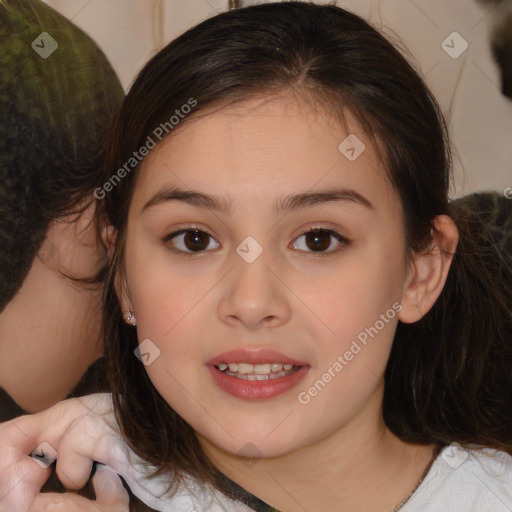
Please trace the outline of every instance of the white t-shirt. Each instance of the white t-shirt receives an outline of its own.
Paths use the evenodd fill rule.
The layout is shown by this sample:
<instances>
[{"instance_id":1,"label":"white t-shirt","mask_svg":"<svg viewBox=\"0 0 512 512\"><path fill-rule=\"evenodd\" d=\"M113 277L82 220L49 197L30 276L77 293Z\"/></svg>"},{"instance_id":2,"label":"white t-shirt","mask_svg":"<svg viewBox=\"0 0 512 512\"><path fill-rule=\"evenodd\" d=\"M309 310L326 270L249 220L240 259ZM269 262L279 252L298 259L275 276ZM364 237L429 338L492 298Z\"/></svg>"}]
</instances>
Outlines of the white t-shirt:
<instances>
[{"instance_id":1,"label":"white t-shirt","mask_svg":"<svg viewBox=\"0 0 512 512\"><path fill-rule=\"evenodd\" d=\"M120 435L113 434L109 448L109 466L124 478L133 494L148 506L158 512L255 512L250 508L238 501L232 500L219 491L208 485L199 483L192 479L187 480L187 487L182 487L172 496L164 495L170 482L170 477L168 473L149 478L152 469L140 459L123 441Z\"/></svg>"},{"instance_id":2,"label":"white t-shirt","mask_svg":"<svg viewBox=\"0 0 512 512\"><path fill-rule=\"evenodd\" d=\"M238 501L234 501L215 489L211 488L206 489L191 482L187 489L183 488L173 496L169 498L157 498L153 495L150 500L144 500L142 496L139 496L146 504L155 510L161 512L253 512L255 511ZM165 484L168 485L168 478Z\"/></svg>"},{"instance_id":3,"label":"white t-shirt","mask_svg":"<svg viewBox=\"0 0 512 512\"><path fill-rule=\"evenodd\" d=\"M475 444L469 449L465 449L456 442L442 449L420 486L400 510L400 512L512 512L512 456L504 452L488 448L478 449ZM157 498L163 492L168 482L168 477L157 478L150 480L141 480L142 473L137 471L138 475L126 480L134 493L149 506L161 512L249 512L253 510L241 503L229 499L217 490L207 491L192 481L188 490L183 490L171 498Z\"/></svg>"},{"instance_id":4,"label":"white t-shirt","mask_svg":"<svg viewBox=\"0 0 512 512\"><path fill-rule=\"evenodd\" d=\"M477 450L474 444L471 449L465 449L455 442L443 448L421 485L400 510L400 512L512 512L512 456L504 452L486 448Z\"/></svg>"}]
</instances>

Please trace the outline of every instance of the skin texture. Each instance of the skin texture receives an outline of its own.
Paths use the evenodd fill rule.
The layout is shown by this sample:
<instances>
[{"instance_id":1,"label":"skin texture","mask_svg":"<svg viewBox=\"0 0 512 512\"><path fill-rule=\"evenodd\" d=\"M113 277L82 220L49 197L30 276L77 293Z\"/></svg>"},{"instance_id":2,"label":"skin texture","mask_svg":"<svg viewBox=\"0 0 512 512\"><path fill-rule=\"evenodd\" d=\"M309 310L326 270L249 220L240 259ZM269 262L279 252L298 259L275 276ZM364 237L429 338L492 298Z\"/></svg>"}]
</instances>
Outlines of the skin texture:
<instances>
[{"instance_id":1,"label":"skin texture","mask_svg":"<svg viewBox=\"0 0 512 512\"><path fill-rule=\"evenodd\" d=\"M432 458L433 446L412 446L398 440L384 425L380 410L383 394L383 376L398 318L413 323L429 310L443 288L451 259L435 247L431 253L419 255L408 265L400 204L385 177L385 171L368 137L349 115L348 130L289 94L266 101L251 100L190 123L167 140L145 160L129 212L124 276L118 278L118 292L124 310L135 311L139 341L149 338L162 353L146 370L154 385L170 405L194 428L202 445L215 464L233 480L279 510L332 510L381 511L394 506L411 491ZM271 348L310 366L307 374L297 387L279 396L260 401L246 400L228 394L215 385L205 363L222 352L243 347L248 349ZM305 406L296 397L315 383L351 345L359 333L377 321L397 301L403 309ZM373 204L371 209L352 201L329 202L278 215L272 213L275 200L289 194L320 191L335 186L355 190ZM234 199L232 216L174 201L143 209L145 203L165 187L178 186ZM162 242L171 232L195 227L209 234L204 240L205 251L190 257L178 251L191 252L181 236ZM437 244L453 253L457 240L457 229L449 217L439 216ZM332 229L350 241L347 245L325 235L324 257L315 254L314 241L301 234L313 228ZM337 148L350 132L366 143L364 154L351 163ZM263 247L263 253L248 265L234 250L249 235ZM251 464L239 455L253 458Z\"/></svg>"},{"instance_id":2,"label":"skin texture","mask_svg":"<svg viewBox=\"0 0 512 512\"><path fill-rule=\"evenodd\" d=\"M129 496L117 474L106 466L100 466L92 479L96 496L96 500L94 502L83 497L72 493L43 493L37 494L30 508L30 512L46 512L50 510L66 510L66 512L94 512L100 510L103 512L129 512Z\"/></svg>"},{"instance_id":3,"label":"skin texture","mask_svg":"<svg viewBox=\"0 0 512 512\"><path fill-rule=\"evenodd\" d=\"M20 290L2 312L0 317L0 385L25 411L34 412L42 410L65 398L73 389L89 366L104 354L101 339L101 287L84 287L63 276L62 273L75 278L92 277L101 267L105 258L104 250L98 241L91 223L93 208L89 207L81 217L71 216L51 223L45 240L38 254L34 259L30 270Z\"/></svg>"}]
</instances>

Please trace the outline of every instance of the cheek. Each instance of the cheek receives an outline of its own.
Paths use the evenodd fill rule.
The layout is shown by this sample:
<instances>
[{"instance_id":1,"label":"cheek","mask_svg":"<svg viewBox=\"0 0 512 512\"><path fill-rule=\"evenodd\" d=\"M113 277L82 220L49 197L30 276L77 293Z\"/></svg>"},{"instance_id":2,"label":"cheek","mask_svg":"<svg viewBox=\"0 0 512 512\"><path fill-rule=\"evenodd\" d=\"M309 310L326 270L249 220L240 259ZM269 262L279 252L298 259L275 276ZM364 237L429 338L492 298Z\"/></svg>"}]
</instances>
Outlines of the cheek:
<instances>
[{"instance_id":1,"label":"cheek","mask_svg":"<svg viewBox=\"0 0 512 512\"><path fill-rule=\"evenodd\" d=\"M322 392L323 399L314 400L318 407L333 407L332 411L339 410L340 400L344 402L344 410L349 411L356 407L376 389L386 366L396 327L400 305L403 264L394 242L384 238L378 239L347 254L335 268L326 284L313 288L304 286L301 291L307 303L312 305L319 318L310 324L313 329L312 335L316 342L317 358L307 381L300 390L305 394L301 403L309 402ZM326 393L323 388L330 388Z\"/></svg>"},{"instance_id":2,"label":"cheek","mask_svg":"<svg viewBox=\"0 0 512 512\"><path fill-rule=\"evenodd\" d=\"M301 282L295 283L297 294L317 317L323 331L322 338L327 339L330 330L333 340L341 335L343 339L353 338L365 328L373 324L396 302L400 302L403 270L403 260L397 255L401 253L396 249L392 252L393 242L378 239L370 243L360 242L358 246L344 255L335 263L330 265L330 271L319 276L315 280L311 277L303 278Z\"/></svg>"},{"instance_id":3,"label":"cheek","mask_svg":"<svg viewBox=\"0 0 512 512\"><path fill-rule=\"evenodd\" d=\"M188 324L201 308L201 298L207 293L208 287L206 282L199 282L192 277L187 277L162 266L152 265L151 269L138 277L130 279L130 292L137 320L137 330L140 336L149 337L162 342L173 338L183 325Z\"/></svg>"},{"instance_id":4,"label":"cheek","mask_svg":"<svg viewBox=\"0 0 512 512\"><path fill-rule=\"evenodd\" d=\"M192 387L204 361L204 334L208 316L207 308L211 308L211 301L208 293L217 280L216 276L211 272L191 272L191 265L186 258L178 258L163 251L139 250L132 247L131 252L126 254L126 269L129 286L129 291L137 321L137 335L140 344L149 339L157 348L147 344L159 356L146 369L150 378L155 386L173 407L183 394L182 384L192 392Z\"/></svg>"}]
</instances>

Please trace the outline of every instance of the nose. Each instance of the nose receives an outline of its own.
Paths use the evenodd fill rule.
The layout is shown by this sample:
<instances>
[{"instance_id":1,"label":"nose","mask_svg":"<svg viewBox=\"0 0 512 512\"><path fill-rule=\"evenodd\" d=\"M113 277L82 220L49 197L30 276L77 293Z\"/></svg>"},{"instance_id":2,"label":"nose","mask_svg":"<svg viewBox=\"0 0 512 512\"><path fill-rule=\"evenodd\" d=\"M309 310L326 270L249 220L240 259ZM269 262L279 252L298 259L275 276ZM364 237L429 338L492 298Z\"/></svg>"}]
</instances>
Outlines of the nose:
<instances>
[{"instance_id":1,"label":"nose","mask_svg":"<svg viewBox=\"0 0 512 512\"><path fill-rule=\"evenodd\" d=\"M234 266L226 278L228 284L224 286L218 307L218 313L221 320L233 326L241 325L250 330L256 330L267 327L276 327L289 321L291 311L289 299L290 292L285 283L286 279L281 274L275 262L270 265L264 250L257 259L249 263L235 253L233 258Z\"/></svg>"}]
</instances>

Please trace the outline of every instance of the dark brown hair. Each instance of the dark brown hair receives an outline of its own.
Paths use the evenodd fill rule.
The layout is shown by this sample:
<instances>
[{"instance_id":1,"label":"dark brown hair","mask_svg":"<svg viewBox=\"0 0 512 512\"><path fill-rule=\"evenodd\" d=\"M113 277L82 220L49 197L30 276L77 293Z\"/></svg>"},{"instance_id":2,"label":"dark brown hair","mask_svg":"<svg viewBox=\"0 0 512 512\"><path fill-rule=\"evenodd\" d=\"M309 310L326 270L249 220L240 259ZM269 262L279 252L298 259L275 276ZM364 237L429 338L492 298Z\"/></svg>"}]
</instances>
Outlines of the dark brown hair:
<instances>
[{"instance_id":1,"label":"dark brown hair","mask_svg":"<svg viewBox=\"0 0 512 512\"><path fill-rule=\"evenodd\" d=\"M254 95L267 96L290 90L335 113L351 112L359 120L368 136L379 142L389 179L401 203L408 253L430 249L435 216L450 214L459 226L461 239L442 295L421 321L411 325L399 324L385 377L384 420L392 431L406 441L417 443L473 442L511 451L512 353L506 339L510 334L510 292L502 280L510 283L511 269L500 247L489 237L483 223L472 209L449 203L451 159L446 127L436 100L410 64L390 42L361 18L336 6L297 2L264 4L220 14L188 30L153 57L137 77L111 130L107 160L97 186L101 187L141 147L156 128L192 97L198 106L175 130L201 115L201 111L243 101ZM106 282L104 304L106 357L116 412L124 436L138 454L164 471L170 468L212 483L229 495L234 495L226 479L219 475L203 453L191 427L168 405L151 383L143 366L133 354L138 342L135 330L125 325L114 285L115 276L122 271L127 216L140 165L118 182L99 202L100 225L111 224L118 234Z\"/></svg>"},{"instance_id":2,"label":"dark brown hair","mask_svg":"<svg viewBox=\"0 0 512 512\"><path fill-rule=\"evenodd\" d=\"M90 198L101 162L101 148L113 116L120 106L124 95L122 86L104 54L92 39L66 18L39 0L4 0L0 5L0 212L0 312L4 309L21 287L44 240L51 222L85 210L84 203L92 203ZM31 42L39 44L42 32L50 34L57 42L58 48L44 58L33 49ZM75 280L84 284L99 280L92 278Z\"/></svg>"}]
</instances>

